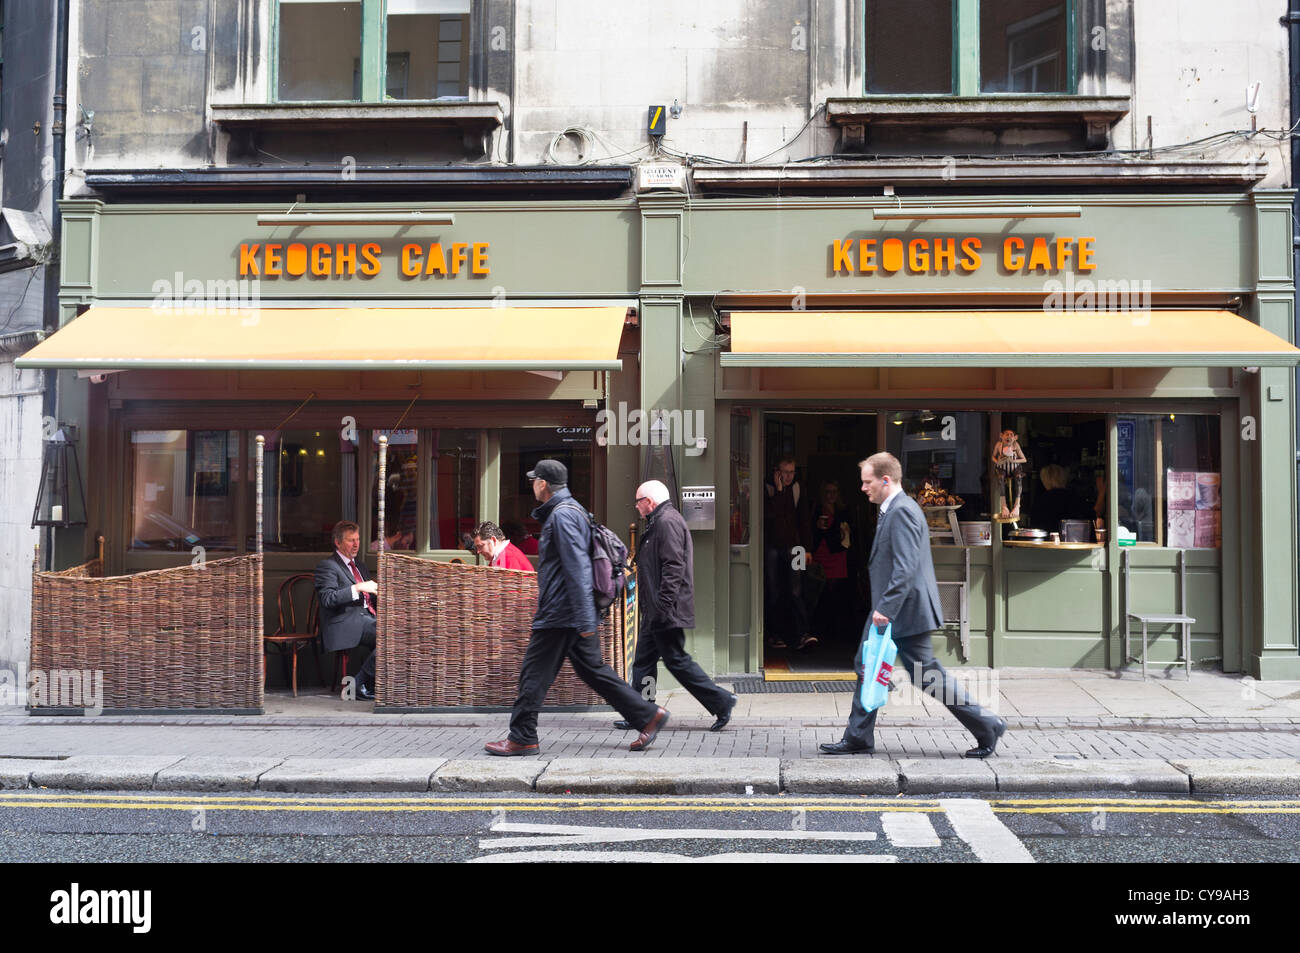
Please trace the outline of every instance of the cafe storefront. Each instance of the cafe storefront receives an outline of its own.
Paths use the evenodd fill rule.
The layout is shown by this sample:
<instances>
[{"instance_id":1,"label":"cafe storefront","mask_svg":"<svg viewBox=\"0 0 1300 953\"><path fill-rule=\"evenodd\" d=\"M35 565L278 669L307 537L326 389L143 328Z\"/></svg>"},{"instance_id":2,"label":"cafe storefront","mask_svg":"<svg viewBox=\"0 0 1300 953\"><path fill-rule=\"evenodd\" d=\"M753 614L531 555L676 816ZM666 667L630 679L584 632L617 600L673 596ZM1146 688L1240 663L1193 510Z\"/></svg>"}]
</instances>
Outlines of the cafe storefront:
<instances>
[{"instance_id":1,"label":"cafe storefront","mask_svg":"<svg viewBox=\"0 0 1300 953\"><path fill-rule=\"evenodd\" d=\"M1190 660L1267 679L1300 676L1297 642L1293 305L1288 193L1258 191L1243 195L1011 196L893 199L717 199L685 209L691 252L682 280L682 400L708 400L717 438L706 457L685 458L683 483L715 486L717 527L711 546L715 631L697 634L696 657L713 650L715 671L757 671L783 679L845 670L871 601L864 574L875 514L860 498L856 461L881 448L900 457L909 493L932 486L950 507L931 511L933 550L950 627L935 653L953 665L1120 668L1126 664L1124 621L1129 612L1191 615ZM847 556L822 553L849 578L837 581L810 567L803 593L817 645L797 652L798 632L777 630L768 588L773 577L764 540L763 487L782 458L793 459L813 518L828 491L824 522L842 525ZM1009 510L1019 478L1020 520L1003 519L993 448L1011 430L1024 463L1004 486ZM1177 626L1155 629L1149 662L1172 666L1181 654ZM1038 527L1042 538L1013 540L1012 530Z\"/></svg>"},{"instance_id":2,"label":"cafe storefront","mask_svg":"<svg viewBox=\"0 0 1300 953\"><path fill-rule=\"evenodd\" d=\"M769 650L765 614L763 486L780 457L793 456L811 496L836 483L848 530L847 573L861 573L875 515L859 500L855 462L879 448L898 454L915 492L927 482L961 499L957 534L933 536L937 573L960 597L950 636L934 647L947 665L1124 667L1124 611L1186 611L1194 662L1268 679L1300 678L1297 642L1294 298L1288 192L1240 194L1015 197L912 199L797 197L701 198L663 191L620 200L296 208L297 220L268 205L113 205L84 199L64 202L63 328L18 363L60 369L60 421L78 425L87 484L87 525L58 530L55 568L91 557L102 534L106 574L126 574L252 551L256 501L252 466L257 435L265 437L263 623L273 632L278 585L329 553L329 528L342 517L358 521L373 560L381 547L431 560L472 560L461 539L482 518L509 524L529 548L531 500L522 474L542 455L568 462L576 494L616 531L631 526L636 483L666 464L676 485L715 505L693 518L698 623L687 648L710 674L809 671L793 651ZM1005 533L1043 522L1046 470L1063 470L1072 501L1061 514L1106 529L1105 538L1015 545ZM1011 429L1025 456L1019 523L997 523L993 443ZM828 646L853 642L854 616L871 597L851 577L819 620ZM378 438L388 437L384 541L378 537ZM1179 641L1163 631L1150 648L1151 663L1173 664ZM653 427L629 426L629 413L664 422L664 446L646 446ZM443 216L441 224L397 220L413 213ZM828 653L815 664L846 669ZM1181 572L1188 599L1177 608Z\"/></svg>"},{"instance_id":3,"label":"cafe storefront","mask_svg":"<svg viewBox=\"0 0 1300 953\"><path fill-rule=\"evenodd\" d=\"M120 205L68 200L65 215L64 327L25 357L32 365L60 369L60 422L76 425L86 485L86 525L58 530L55 558L57 568L94 556L103 537L103 574L115 577L254 554L257 507L261 506L264 632L285 626L284 609L293 600L301 623L311 582L298 582L297 597L283 588L333 551L331 528L341 518L359 523L372 574L380 549L440 561L477 562L467 542L480 520L495 520L531 555L539 533L527 471L542 457L560 458L568 465L573 493L604 519L636 471L634 453L597 446L596 413L610 398L637 401L637 302L626 203L441 204L431 212L376 206L285 211L269 206ZM386 438L383 539L379 527L379 439ZM264 439L262 495L255 492L257 438ZM312 687L318 671L309 661L299 667L298 681ZM268 665L271 687L282 681L280 665Z\"/></svg>"}]
</instances>

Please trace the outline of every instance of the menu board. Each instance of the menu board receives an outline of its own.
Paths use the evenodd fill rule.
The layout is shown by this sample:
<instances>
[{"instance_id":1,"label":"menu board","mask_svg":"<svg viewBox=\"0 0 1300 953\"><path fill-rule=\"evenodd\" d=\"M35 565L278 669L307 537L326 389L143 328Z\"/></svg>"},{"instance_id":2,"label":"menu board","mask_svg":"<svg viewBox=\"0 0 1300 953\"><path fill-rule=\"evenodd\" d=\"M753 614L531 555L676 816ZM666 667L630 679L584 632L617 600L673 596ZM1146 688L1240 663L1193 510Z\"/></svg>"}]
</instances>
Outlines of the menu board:
<instances>
[{"instance_id":1,"label":"menu board","mask_svg":"<svg viewBox=\"0 0 1300 953\"><path fill-rule=\"evenodd\" d=\"M1173 548L1221 548L1221 477L1219 473L1168 470L1167 477L1167 545Z\"/></svg>"}]
</instances>

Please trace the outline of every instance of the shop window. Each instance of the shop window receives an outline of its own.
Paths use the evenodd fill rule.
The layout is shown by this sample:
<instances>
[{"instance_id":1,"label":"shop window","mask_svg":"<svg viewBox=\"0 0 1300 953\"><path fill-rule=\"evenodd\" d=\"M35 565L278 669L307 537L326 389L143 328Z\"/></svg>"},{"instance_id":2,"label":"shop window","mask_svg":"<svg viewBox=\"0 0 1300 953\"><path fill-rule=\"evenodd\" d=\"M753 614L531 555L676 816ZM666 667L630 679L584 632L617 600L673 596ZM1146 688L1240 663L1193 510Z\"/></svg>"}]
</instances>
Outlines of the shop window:
<instances>
[{"instance_id":1,"label":"shop window","mask_svg":"<svg viewBox=\"0 0 1300 953\"><path fill-rule=\"evenodd\" d=\"M867 92L875 94L905 94L950 93L954 91L952 69L953 65L952 0L868 0L866 7L866 72Z\"/></svg>"},{"instance_id":2,"label":"shop window","mask_svg":"<svg viewBox=\"0 0 1300 953\"><path fill-rule=\"evenodd\" d=\"M431 508L429 548L434 550L467 548L474 528L477 524L480 504L478 455L480 432L476 430L442 429L432 431L432 477L430 489Z\"/></svg>"},{"instance_id":3,"label":"shop window","mask_svg":"<svg viewBox=\"0 0 1300 953\"><path fill-rule=\"evenodd\" d=\"M239 473L239 432L223 430L140 430L131 432L132 524L131 551L193 552L196 546L206 551L232 551L235 547L236 496L233 487Z\"/></svg>"},{"instance_id":4,"label":"shop window","mask_svg":"<svg viewBox=\"0 0 1300 953\"><path fill-rule=\"evenodd\" d=\"M329 552L333 550L332 528L339 520L356 520L356 445L336 429L308 430L266 432L263 487L263 538L266 551L295 552ZM250 511L248 545L250 552L255 548L252 482L250 478ZM256 435L250 433L248 446L251 461Z\"/></svg>"},{"instance_id":5,"label":"shop window","mask_svg":"<svg viewBox=\"0 0 1300 953\"><path fill-rule=\"evenodd\" d=\"M512 429L501 431L500 472L500 509L501 525L511 539L517 541L522 532L522 550L529 555L536 554L540 523L530 515L538 505L526 474L540 459L549 458L563 462L569 471L569 489L574 497L589 509L594 509L592 450L594 430L591 426Z\"/></svg>"},{"instance_id":6,"label":"shop window","mask_svg":"<svg viewBox=\"0 0 1300 953\"><path fill-rule=\"evenodd\" d=\"M468 81L470 0L278 0L276 98L280 101L341 101L422 100L468 97Z\"/></svg>"},{"instance_id":7,"label":"shop window","mask_svg":"<svg viewBox=\"0 0 1300 953\"><path fill-rule=\"evenodd\" d=\"M892 413L887 416L886 449L900 460L903 471L904 491L916 497L927 484L961 498L964 506L956 512L961 521L985 520L990 505L988 466L988 414L975 412L919 410Z\"/></svg>"},{"instance_id":8,"label":"shop window","mask_svg":"<svg viewBox=\"0 0 1300 953\"><path fill-rule=\"evenodd\" d=\"M417 429L371 431L372 472L369 493L372 532L376 535L369 544L370 551L378 551L378 458L379 438L385 435L388 439L386 462L385 527L385 549L411 552L417 547L419 453Z\"/></svg>"},{"instance_id":9,"label":"shop window","mask_svg":"<svg viewBox=\"0 0 1300 953\"><path fill-rule=\"evenodd\" d=\"M1121 416L1117 423L1118 437L1117 499L1123 536L1135 539L1137 543L1178 548L1219 548L1221 544L1221 469L1219 417L1211 415L1158 414Z\"/></svg>"},{"instance_id":10,"label":"shop window","mask_svg":"<svg viewBox=\"0 0 1300 953\"><path fill-rule=\"evenodd\" d=\"M1025 460L1022 476L1021 527L1060 533L1062 520L1091 521L1105 514L1106 421L1104 416L1095 414L1039 413L1014 414L1004 413L1001 417L1002 432L1010 431L1018 442ZM1008 480L1006 497L1010 500L1014 491L1014 477ZM991 459L994 438L989 437L985 458Z\"/></svg>"},{"instance_id":11,"label":"shop window","mask_svg":"<svg viewBox=\"0 0 1300 953\"><path fill-rule=\"evenodd\" d=\"M1012 93L1062 94L1072 92L1074 87L1070 34L1073 12L1070 0L866 0L866 88L869 95L946 93L957 95Z\"/></svg>"}]
</instances>

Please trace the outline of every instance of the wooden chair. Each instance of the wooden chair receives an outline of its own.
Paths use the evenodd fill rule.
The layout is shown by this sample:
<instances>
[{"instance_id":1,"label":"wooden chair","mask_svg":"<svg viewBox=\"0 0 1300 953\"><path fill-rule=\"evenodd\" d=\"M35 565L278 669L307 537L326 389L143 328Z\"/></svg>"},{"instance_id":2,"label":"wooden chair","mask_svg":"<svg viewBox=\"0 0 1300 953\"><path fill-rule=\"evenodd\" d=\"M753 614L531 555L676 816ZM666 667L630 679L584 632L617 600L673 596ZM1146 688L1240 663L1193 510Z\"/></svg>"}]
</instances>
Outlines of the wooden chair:
<instances>
[{"instance_id":1,"label":"wooden chair","mask_svg":"<svg viewBox=\"0 0 1300 953\"><path fill-rule=\"evenodd\" d=\"M266 651L275 646L278 654L290 653L292 672L291 681L294 697L298 696L297 685L298 656L303 648L314 643L319 634L319 605L315 589L313 574L292 575L280 585L277 594L277 612L278 624L275 633L264 636L263 673L264 680ZM296 620L297 608L304 585L308 591L305 625L300 628ZM323 682L318 653L316 657L318 674Z\"/></svg>"},{"instance_id":2,"label":"wooden chair","mask_svg":"<svg viewBox=\"0 0 1300 953\"><path fill-rule=\"evenodd\" d=\"M1187 606L1185 560L1185 550L1179 550L1177 554L1178 591L1175 613L1166 614L1128 611L1131 603L1130 576L1130 563L1131 547L1122 550L1123 598L1122 614L1124 622L1124 651L1125 661L1137 661L1136 657L1130 655L1129 647L1130 631L1133 622L1139 622L1142 627L1142 648L1141 661L1143 679L1147 679L1148 625L1176 625L1181 627L1181 653L1185 668L1186 677L1190 680L1190 640L1191 626L1197 621L1185 612Z\"/></svg>"}]
</instances>

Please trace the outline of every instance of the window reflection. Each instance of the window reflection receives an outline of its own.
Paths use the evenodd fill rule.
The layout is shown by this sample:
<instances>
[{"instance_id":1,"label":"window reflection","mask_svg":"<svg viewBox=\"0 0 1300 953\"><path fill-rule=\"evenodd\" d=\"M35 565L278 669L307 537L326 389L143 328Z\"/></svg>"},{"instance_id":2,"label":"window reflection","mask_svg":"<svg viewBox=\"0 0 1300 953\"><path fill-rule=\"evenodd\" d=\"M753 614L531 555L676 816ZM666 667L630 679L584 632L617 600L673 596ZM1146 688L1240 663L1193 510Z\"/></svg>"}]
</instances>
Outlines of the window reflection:
<instances>
[{"instance_id":1,"label":"window reflection","mask_svg":"<svg viewBox=\"0 0 1300 953\"><path fill-rule=\"evenodd\" d=\"M239 433L235 431L140 430L131 432L133 494L131 550L188 551L199 545L207 550L228 551L235 549L235 497L231 489L232 480L238 480Z\"/></svg>"},{"instance_id":2,"label":"window reflection","mask_svg":"<svg viewBox=\"0 0 1300 953\"><path fill-rule=\"evenodd\" d=\"M344 493L345 484L351 492L355 488L356 446L336 429L322 430L288 430L266 433L264 466L263 517L264 549L271 551L298 552L328 552L333 550L332 530L336 521L355 518L355 495ZM250 502L249 550L255 547L255 515ZM249 453L252 460L256 435L249 433Z\"/></svg>"},{"instance_id":3,"label":"window reflection","mask_svg":"<svg viewBox=\"0 0 1300 953\"><path fill-rule=\"evenodd\" d=\"M283 101L340 101L360 99L355 83L361 57L362 19L361 3L332 0L280 0L278 11L279 23L279 54L277 80L277 97Z\"/></svg>"},{"instance_id":4,"label":"window reflection","mask_svg":"<svg viewBox=\"0 0 1300 953\"><path fill-rule=\"evenodd\" d=\"M569 470L569 489L574 497L589 509L594 509L592 454L594 428L589 426L512 429L501 431L500 506L501 526L512 540L522 539L521 549L528 555L536 555L541 524L530 515L538 505L526 474L540 460L546 458L560 460Z\"/></svg>"},{"instance_id":5,"label":"window reflection","mask_svg":"<svg viewBox=\"0 0 1300 953\"><path fill-rule=\"evenodd\" d=\"M372 531L376 534L369 547L372 552L380 548L378 538L378 449L380 436L387 436L385 512L385 549L407 551L416 549L418 521L418 431L414 429L373 431L371 435L373 462L369 493Z\"/></svg>"},{"instance_id":6,"label":"window reflection","mask_svg":"<svg viewBox=\"0 0 1300 953\"><path fill-rule=\"evenodd\" d=\"M478 451L479 430L441 429L432 432L431 506L429 547L434 550L466 548L466 534L471 534L478 521L479 503Z\"/></svg>"}]
</instances>

